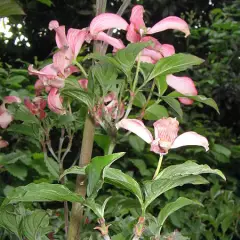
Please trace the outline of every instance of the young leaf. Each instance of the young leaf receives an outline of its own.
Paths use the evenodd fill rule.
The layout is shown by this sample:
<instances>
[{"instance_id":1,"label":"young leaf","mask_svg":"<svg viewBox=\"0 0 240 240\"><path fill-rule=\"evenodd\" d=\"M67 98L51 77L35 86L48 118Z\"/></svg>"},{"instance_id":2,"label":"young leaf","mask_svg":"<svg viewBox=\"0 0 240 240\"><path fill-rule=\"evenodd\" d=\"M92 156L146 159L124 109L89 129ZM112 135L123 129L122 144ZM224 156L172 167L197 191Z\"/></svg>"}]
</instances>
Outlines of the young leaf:
<instances>
[{"instance_id":1,"label":"young leaf","mask_svg":"<svg viewBox=\"0 0 240 240\"><path fill-rule=\"evenodd\" d=\"M139 137L135 135L130 135L129 138L129 143L133 149L137 151L138 152L143 152L145 147L145 141L144 141Z\"/></svg>"},{"instance_id":2,"label":"young leaf","mask_svg":"<svg viewBox=\"0 0 240 240\"><path fill-rule=\"evenodd\" d=\"M134 194L138 199L142 206L143 200L141 189L139 185L133 178L128 175L124 173L120 170L111 168L107 168L106 170L105 168L105 172L104 177L105 175L104 181L116 186L127 190Z\"/></svg>"},{"instance_id":3,"label":"young leaf","mask_svg":"<svg viewBox=\"0 0 240 240\"><path fill-rule=\"evenodd\" d=\"M109 136L108 135L96 134L95 133L94 139L98 146L102 149L103 149L104 153L104 155L107 155L108 149L111 142L111 140Z\"/></svg>"},{"instance_id":4,"label":"young leaf","mask_svg":"<svg viewBox=\"0 0 240 240\"><path fill-rule=\"evenodd\" d=\"M139 53L146 47L150 45L150 43L144 42L140 43L135 43L127 44L129 45L125 48L118 51L117 52L114 58L116 59L119 64L119 65L124 73L128 76L134 64Z\"/></svg>"},{"instance_id":5,"label":"young leaf","mask_svg":"<svg viewBox=\"0 0 240 240\"><path fill-rule=\"evenodd\" d=\"M203 206L200 202L191 200L187 198L183 197L179 197L176 201L166 204L161 210L158 216L159 234L160 236L161 229L165 221L168 217L170 215L176 211L184 207L185 206L189 205L194 204L198 205Z\"/></svg>"},{"instance_id":6,"label":"young leaf","mask_svg":"<svg viewBox=\"0 0 240 240\"><path fill-rule=\"evenodd\" d=\"M157 76L155 79L156 84L158 89L159 95L162 96L164 94L168 87L168 85L166 81L166 76Z\"/></svg>"},{"instance_id":7,"label":"young leaf","mask_svg":"<svg viewBox=\"0 0 240 240\"><path fill-rule=\"evenodd\" d=\"M84 204L84 205L88 207L96 214L98 218L104 218L104 213L107 202L109 201L111 197L107 197L109 198L105 199L104 203L101 205L95 202L94 199L90 198L88 198Z\"/></svg>"},{"instance_id":8,"label":"young leaf","mask_svg":"<svg viewBox=\"0 0 240 240\"><path fill-rule=\"evenodd\" d=\"M133 103L133 105L138 107L141 108L145 105L146 101L146 98L142 92L138 92L135 97Z\"/></svg>"},{"instance_id":9,"label":"young leaf","mask_svg":"<svg viewBox=\"0 0 240 240\"><path fill-rule=\"evenodd\" d=\"M88 176L88 182L87 191L87 195L90 196L95 192L99 190L97 187L98 183L101 178L101 174L102 174L104 168L123 156L126 153L122 152L119 152L121 153L115 153L110 155L100 156L96 157L91 160L91 162L86 169L86 172Z\"/></svg>"},{"instance_id":10,"label":"young leaf","mask_svg":"<svg viewBox=\"0 0 240 240\"><path fill-rule=\"evenodd\" d=\"M85 171L87 166L82 167L76 166L74 166L70 168L65 170L61 176L60 175L59 180L68 174L74 174L85 175Z\"/></svg>"},{"instance_id":11,"label":"young leaf","mask_svg":"<svg viewBox=\"0 0 240 240\"><path fill-rule=\"evenodd\" d=\"M23 221L21 225L21 229L25 237L29 240L43 239L44 236L51 231L51 228L48 227L49 223L49 217L47 213L45 211L41 210L37 209L39 210L36 210L29 215L25 217L24 217Z\"/></svg>"},{"instance_id":12,"label":"young leaf","mask_svg":"<svg viewBox=\"0 0 240 240\"><path fill-rule=\"evenodd\" d=\"M169 57L163 58L158 61L155 65L150 75L147 80L148 81L160 75L166 75L178 72L183 71L193 66L194 65L198 65L205 61L195 56L189 54L185 54L179 53L180 54L175 54Z\"/></svg>"},{"instance_id":13,"label":"young leaf","mask_svg":"<svg viewBox=\"0 0 240 240\"><path fill-rule=\"evenodd\" d=\"M62 201L79 202L83 202L83 197L73 192L72 192L66 187L62 185L58 184L41 183L39 184L32 183L25 186L18 187L13 190L7 197L2 204L5 205L12 203L23 202L36 202L55 201Z\"/></svg>"},{"instance_id":14,"label":"young leaf","mask_svg":"<svg viewBox=\"0 0 240 240\"><path fill-rule=\"evenodd\" d=\"M168 113L167 109L163 106L156 104L154 104L152 105L146 109L144 116L144 119L149 120L156 120L160 119L164 117L168 117Z\"/></svg>"}]
</instances>

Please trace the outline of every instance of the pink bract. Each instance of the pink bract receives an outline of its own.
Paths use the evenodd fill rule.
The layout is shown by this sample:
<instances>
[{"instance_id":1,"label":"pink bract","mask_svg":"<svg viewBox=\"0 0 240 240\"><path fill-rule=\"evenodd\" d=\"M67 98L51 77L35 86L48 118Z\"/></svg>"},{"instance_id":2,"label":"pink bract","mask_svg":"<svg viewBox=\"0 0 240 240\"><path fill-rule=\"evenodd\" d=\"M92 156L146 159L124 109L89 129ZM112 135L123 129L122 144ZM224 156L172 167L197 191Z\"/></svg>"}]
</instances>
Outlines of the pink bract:
<instances>
[{"instance_id":1,"label":"pink bract","mask_svg":"<svg viewBox=\"0 0 240 240\"><path fill-rule=\"evenodd\" d=\"M176 119L168 117L170 118L164 118L157 121L153 124L154 128L155 137L153 138L152 134L145 126L142 121L135 119L124 119L116 124L117 129L119 128L123 128L134 133L151 145L150 150L158 154L162 155L167 154L169 149L173 148L177 148L183 146L191 145L195 145L204 147L207 152L209 148L208 140L204 137L194 132L188 132L184 133L177 137L177 135L179 128L179 123Z\"/></svg>"}]
</instances>

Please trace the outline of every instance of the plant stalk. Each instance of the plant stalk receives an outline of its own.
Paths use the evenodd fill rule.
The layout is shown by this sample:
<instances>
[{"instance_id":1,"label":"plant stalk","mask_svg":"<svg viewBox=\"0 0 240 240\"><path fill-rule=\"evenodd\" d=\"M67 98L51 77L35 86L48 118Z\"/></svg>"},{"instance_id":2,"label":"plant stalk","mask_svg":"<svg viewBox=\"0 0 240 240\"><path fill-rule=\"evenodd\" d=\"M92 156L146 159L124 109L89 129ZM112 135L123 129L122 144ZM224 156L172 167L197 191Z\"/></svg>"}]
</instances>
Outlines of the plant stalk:
<instances>
[{"instance_id":1,"label":"plant stalk","mask_svg":"<svg viewBox=\"0 0 240 240\"><path fill-rule=\"evenodd\" d=\"M161 166L163 158L163 154L162 156L161 154L158 162L158 165L153 177L153 180L156 178L159 173Z\"/></svg>"}]
</instances>

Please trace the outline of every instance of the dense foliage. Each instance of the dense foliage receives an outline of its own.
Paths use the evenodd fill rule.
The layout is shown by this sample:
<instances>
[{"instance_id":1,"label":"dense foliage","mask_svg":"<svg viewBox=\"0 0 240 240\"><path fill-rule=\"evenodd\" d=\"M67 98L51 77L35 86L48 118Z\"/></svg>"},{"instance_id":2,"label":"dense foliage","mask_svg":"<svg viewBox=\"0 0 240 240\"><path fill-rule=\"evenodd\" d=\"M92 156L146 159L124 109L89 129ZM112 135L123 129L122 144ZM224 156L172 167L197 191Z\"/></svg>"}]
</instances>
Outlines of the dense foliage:
<instances>
[{"instance_id":1,"label":"dense foliage","mask_svg":"<svg viewBox=\"0 0 240 240\"><path fill-rule=\"evenodd\" d=\"M157 94L148 99L152 85L148 82L144 89L135 98L131 117L139 116L139 111L145 109L144 118L148 126L152 126L152 122L163 117L173 116L178 118L182 133L190 129L208 138L210 144L208 153L197 147L190 147L171 151L164 158L162 168L165 169L173 164L178 164L179 169L188 160L193 160L192 164L207 164L214 169L220 169L227 178L226 182L214 175L207 175L208 185L187 185L166 191L149 206L146 217L147 227L144 233L145 240L154 235L159 223L156 219L160 210L166 205L175 201L177 208L185 207L171 214L164 224L162 230L164 239L191 239L195 240L206 239L234 240L240 238L239 227L240 207L238 182L239 172L238 166L240 157L239 132L239 56L240 29L239 22L239 0L231 2L218 2L216 7L202 2L196 5L189 1L173 1L169 4L165 1L137 1L146 7L146 16L149 27L160 18L158 13L160 6L162 17L171 14L181 15L191 26L191 36L185 41L182 34L162 34L160 40L176 45L178 52L188 52L204 59L205 63L184 72L196 81L198 92L204 97L198 97L192 106L180 106L177 97L183 96L175 93L175 99L169 98L171 90L167 89L162 80L158 78ZM39 138L43 135L41 122L22 106L9 105L9 111L13 113L15 120L7 129L1 130L1 136L10 143L9 147L1 149L0 162L4 167L0 168L0 195L2 201L15 203L1 207L0 228L0 239L21 239L21 235L28 239L64 239L64 211L62 202L17 202L23 199L29 189L40 198L44 199L50 183L54 183L59 201L81 201L69 189L74 192L75 176L66 172L65 189L59 184L59 176L79 160L84 123L87 112L86 105L91 105L93 99L83 91L73 91L73 81L79 78L74 76L67 80L65 88L61 92L65 98L74 99L71 110L73 114L59 115L49 111L46 124L50 130L46 134L53 150L57 152L59 148L59 139L64 141L60 149L68 153L64 158L64 165L60 170L54 158L45 157ZM31 61L39 69L48 64L54 52L54 36L47 31L48 22L55 18L69 27L83 27L89 24L94 13L95 1L69 1L62 4L57 1L19 1L25 12L25 17L9 17L15 34L4 44L6 37L2 36L1 40L0 96L15 95L23 99L27 96L33 98L35 93L34 89L35 77L29 75L27 68ZM133 233L133 229L142 210L137 200L139 193L131 186L124 189L114 187L114 173L106 171L106 183L96 197L95 188L99 187L96 183L86 189L88 196L94 195L95 200L86 204L89 208L85 211L82 226L82 239L101 239L101 235L92 229L97 226L97 219L102 217L102 205L107 204L104 215L105 221L110 225L109 232L113 240L128 239ZM134 177L139 183L152 178L158 162L158 156L150 150L148 145L134 134L122 134L116 139L117 143L114 153L120 153L107 160L100 167L95 164L100 156L109 153L110 136L116 137L110 122L104 129L97 128L95 132L93 154L94 159L89 172L93 167L96 175L108 165L120 157L111 167L122 170L127 176ZM116 85L110 83L125 77L124 69L131 68L130 71L136 71L137 65L131 65L131 59L135 59L144 46L139 45L128 49L127 59L120 54L114 57L121 66L117 70L106 65L107 56L103 61L101 56L93 55L83 58L93 48L91 44L83 47L77 60L89 71L93 80L98 82L98 89L93 89L103 96ZM15 25L22 21L23 27L20 34L24 34L31 44L30 49L23 44L19 46L14 45L14 37L20 33ZM146 81L145 74L152 68L147 64L143 64L141 69L142 81ZM121 1L113 1L115 5L108 4L108 10L114 12ZM214 102L204 96L212 97L219 104L220 116L216 111L217 107ZM92 59L98 59L99 63L92 67ZM129 19L130 7L123 16ZM64 11L65 7L69 10L67 19ZM71 168L72 173L83 170ZM137 52L132 57L128 52ZM187 203L184 197L193 200ZM122 94L120 86L116 91ZM53 190L49 189L49 199ZM46 13L50 14L42 20ZM124 156L119 152L127 152ZM189 8L184 7L189 3ZM122 185L128 184L123 181Z\"/></svg>"}]
</instances>

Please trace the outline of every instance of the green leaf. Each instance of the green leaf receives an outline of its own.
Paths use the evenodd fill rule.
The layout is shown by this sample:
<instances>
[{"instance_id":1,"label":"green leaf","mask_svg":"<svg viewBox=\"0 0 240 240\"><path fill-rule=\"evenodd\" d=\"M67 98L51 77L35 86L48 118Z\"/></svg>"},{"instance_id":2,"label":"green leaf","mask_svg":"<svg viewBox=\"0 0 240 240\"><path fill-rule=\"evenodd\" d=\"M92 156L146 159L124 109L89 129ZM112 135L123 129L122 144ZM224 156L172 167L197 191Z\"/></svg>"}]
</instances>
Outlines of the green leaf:
<instances>
[{"instance_id":1,"label":"green leaf","mask_svg":"<svg viewBox=\"0 0 240 240\"><path fill-rule=\"evenodd\" d=\"M53 4L51 0L36 0L40 2L41 2L41 3L46 5L50 7L51 7L52 3Z\"/></svg>"},{"instance_id":2,"label":"green leaf","mask_svg":"<svg viewBox=\"0 0 240 240\"><path fill-rule=\"evenodd\" d=\"M224 155L228 158L230 158L231 154L231 151L229 149L222 145L218 144L214 144L211 150L215 151L216 152Z\"/></svg>"},{"instance_id":3,"label":"green leaf","mask_svg":"<svg viewBox=\"0 0 240 240\"><path fill-rule=\"evenodd\" d=\"M173 98L165 96L160 97L178 114L181 119L183 116L183 112L180 104L179 101Z\"/></svg>"},{"instance_id":4,"label":"green leaf","mask_svg":"<svg viewBox=\"0 0 240 240\"><path fill-rule=\"evenodd\" d=\"M183 71L189 68L194 65L198 65L205 61L195 56L189 54L185 54L179 53L180 54L175 54L169 57L163 58L158 61L155 65L150 75L147 80L148 81L160 75L166 75L178 72Z\"/></svg>"},{"instance_id":5,"label":"green leaf","mask_svg":"<svg viewBox=\"0 0 240 240\"><path fill-rule=\"evenodd\" d=\"M211 169L208 165L204 164L205 165L200 165L192 161L183 162L185 163L170 166L164 169L157 175L156 179L174 178L176 177L183 176L196 175L210 173L218 175L224 180L226 180L225 176L223 174L220 170L216 169Z\"/></svg>"},{"instance_id":6,"label":"green leaf","mask_svg":"<svg viewBox=\"0 0 240 240\"><path fill-rule=\"evenodd\" d=\"M155 79L156 84L158 89L159 95L162 96L164 94L168 87L168 85L166 81L166 76L157 76Z\"/></svg>"},{"instance_id":7,"label":"green leaf","mask_svg":"<svg viewBox=\"0 0 240 240\"><path fill-rule=\"evenodd\" d=\"M120 170L111 168L106 168L104 176L105 176L104 181L116 186L127 190L134 194L138 199L142 206L143 200L141 189L139 185L133 178L128 175L124 173Z\"/></svg>"},{"instance_id":8,"label":"green leaf","mask_svg":"<svg viewBox=\"0 0 240 240\"><path fill-rule=\"evenodd\" d=\"M126 239L124 235L121 233L118 234L111 237L113 238L110 239L115 240L125 240Z\"/></svg>"},{"instance_id":9,"label":"green leaf","mask_svg":"<svg viewBox=\"0 0 240 240\"><path fill-rule=\"evenodd\" d=\"M51 228L49 228L49 217L47 213L44 211L39 209L34 211L29 215L24 218L22 223L21 225L21 229L25 237L29 240L38 240L43 239L44 236L51 231Z\"/></svg>"},{"instance_id":10,"label":"green leaf","mask_svg":"<svg viewBox=\"0 0 240 240\"><path fill-rule=\"evenodd\" d=\"M185 184L204 184L209 183L205 179L198 175L200 174L209 173L217 174L225 180L225 177L221 171L216 169L215 170L211 169L208 165L199 165L191 161L187 161L187 162L180 164L170 166L164 169L157 175L156 179L151 181L147 181L144 185L146 198L145 203L145 208L155 199L163 193L169 190L178 186L181 186Z\"/></svg>"},{"instance_id":11,"label":"green leaf","mask_svg":"<svg viewBox=\"0 0 240 240\"><path fill-rule=\"evenodd\" d=\"M85 201L84 205L90 208L98 217L99 218L104 218L104 213L107 202L109 201L111 197L107 197L109 198L105 199L104 203L101 205L95 202L94 199L90 198L88 198L86 202Z\"/></svg>"},{"instance_id":12,"label":"green leaf","mask_svg":"<svg viewBox=\"0 0 240 240\"><path fill-rule=\"evenodd\" d=\"M27 124L23 123L21 124L11 124L8 128L7 130L12 132L22 134L28 136L30 136L36 139L38 139L39 135L38 132L39 134L39 127L38 125L34 124ZM36 127L36 125L37 126L37 130Z\"/></svg>"},{"instance_id":13,"label":"green leaf","mask_svg":"<svg viewBox=\"0 0 240 240\"><path fill-rule=\"evenodd\" d=\"M114 58L116 59L119 64L119 66L126 75L128 76L134 64L139 53L146 47L150 45L150 43L143 42L141 43L135 43L127 44L129 45L125 48L118 51L117 52Z\"/></svg>"},{"instance_id":14,"label":"green leaf","mask_svg":"<svg viewBox=\"0 0 240 240\"><path fill-rule=\"evenodd\" d=\"M68 124L76 120L73 114L68 114L64 115L60 115L58 121L59 124L61 125Z\"/></svg>"},{"instance_id":15,"label":"green leaf","mask_svg":"<svg viewBox=\"0 0 240 240\"><path fill-rule=\"evenodd\" d=\"M140 159L129 159L130 163L131 161L133 165L137 168L138 168L139 172L140 172L141 176L148 176L148 177L152 175L151 171L148 169L146 164L144 160Z\"/></svg>"},{"instance_id":16,"label":"green leaf","mask_svg":"<svg viewBox=\"0 0 240 240\"><path fill-rule=\"evenodd\" d=\"M102 87L103 88L110 86L115 83L118 75L116 69L113 64L105 62L100 62L91 68L93 79L96 79Z\"/></svg>"},{"instance_id":17,"label":"green leaf","mask_svg":"<svg viewBox=\"0 0 240 240\"><path fill-rule=\"evenodd\" d=\"M16 2L17 1L11 0L1 0L0 3L0 17L7 17L13 15L23 15L25 14L22 9Z\"/></svg>"},{"instance_id":18,"label":"green leaf","mask_svg":"<svg viewBox=\"0 0 240 240\"><path fill-rule=\"evenodd\" d=\"M192 99L198 102L200 102L209 106L213 108L220 114L218 107L216 103L212 98L208 98L202 95L192 96L183 95L183 94L177 92L173 92L171 93L166 97L171 97L175 98L182 97L186 97L190 99Z\"/></svg>"},{"instance_id":19,"label":"green leaf","mask_svg":"<svg viewBox=\"0 0 240 240\"><path fill-rule=\"evenodd\" d=\"M15 151L17 152L13 152L8 154L4 154L0 155L0 165L6 165L15 163L19 160L26 157L26 154L20 151Z\"/></svg>"},{"instance_id":20,"label":"green leaf","mask_svg":"<svg viewBox=\"0 0 240 240\"><path fill-rule=\"evenodd\" d=\"M138 92L135 97L133 103L133 105L138 107L141 108L146 104L146 98L142 92Z\"/></svg>"},{"instance_id":21,"label":"green leaf","mask_svg":"<svg viewBox=\"0 0 240 240\"><path fill-rule=\"evenodd\" d=\"M19 105L15 107L12 106L14 105L10 105L15 109L12 112L14 116L14 120L18 120L22 121L26 123L30 123L35 124L39 126L40 124L40 123L36 116L35 116L23 105ZM11 109L10 107L8 108Z\"/></svg>"},{"instance_id":22,"label":"green leaf","mask_svg":"<svg viewBox=\"0 0 240 240\"><path fill-rule=\"evenodd\" d=\"M74 174L85 175L85 171L87 166L82 167L76 166L74 166L70 168L65 170L61 176L60 175L59 180L68 174Z\"/></svg>"},{"instance_id":23,"label":"green leaf","mask_svg":"<svg viewBox=\"0 0 240 240\"><path fill-rule=\"evenodd\" d=\"M96 134L95 133L94 139L98 146L102 149L103 149L104 153L104 155L107 155L108 149L111 142L111 140L109 136L108 135Z\"/></svg>"},{"instance_id":24,"label":"green leaf","mask_svg":"<svg viewBox=\"0 0 240 240\"><path fill-rule=\"evenodd\" d=\"M12 175L18 178L23 181L27 176L28 170L26 166L22 164L16 163L15 164L7 165L5 167L8 172Z\"/></svg>"},{"instance_id":25,"label":"green leaf","mask_svg":"<svg viewBox=\"0 0 240 240\"><path fill-rule=\"evenodd\" d=\"M133 149L134 149L138 152L143 152L145 147L145 141L144 141L139 137L135 135L130 135L129 138L129 142Z\"/></svg>"},{"instance_id":26,"label":"green leaf","mask_svg":"<svg viewBox=\"0 0 240 240\"><path fill-rule=\"evenodd\" d=\"M152 105L146 109L144 116L144 119L147 120L156 120L160 119L164 117L168 117L168 113L167 109L163 106L156 104L154 104Z\"/></svg>"},{"instance_id":27,"label":"green leaf","mask_svg":"<svg viewBox=\"0 0 240 240\"><path fill-rule=\"evenodd\" d=\"M9 205L1 207L0 208L0 213L1 211L0 218L0 227L1 227L13 233L20 239L22 239L20 231L20 225L23 217L21 214L17 214L13 205Z\"/></svg>"},{"instance_id":28,"label":"green leaf","mask_svg":"<svg viewBox=\"0 0 240 240\"><path fill-rule=\"evenodd\" d=\"M190 176L180 176L172 178L160 178L155 180L147 181L144 183L145 195L145 200L144 207L145 209L158 197L165 192L176 187L185 185L186 184L194 184L192 185L206 184L209 182L208 181L202 177L198 175L197 176L193 175L188 175Z\"/></svg>"},{"instance_id":29,"label":"green leaf","mask_svg":"<svg viewBox=\"0 0 240 240\"><path fill-rule=\"evenodd\" d=\"M45 163L48 170L55 179L58 179L59 177L59 166L57 162L51 158L47 157L49 158L44 159L46 158L43 158L44 162Z\"/></svg>"},{"instance_id":30,"label":"green leaf","mask_svg":"<svg viewBox=\"0 0 240 240\"><path fill-rule=\"evenodd\" d=\"M125 153L123 152L119 152L121 153L116 153L109 155L102 156L98 156L92 159L90 163L86 169L86 172L88 176L87 195L90 196L99 190L97 186L101 177L102 171L103 173L103 177L104 179L104 174L103 169L107 166L108 166L118 159L122 157Z\"/></svg>"},{"instance_id":31,"label":"green leaf","mask_svg":"<svg viewBox=\"0 0 240 240\"><path fill-rule=\"evenodd\" d=\"M3 204L4 205L12 203L23 202L36 202L55 201L61 201L80 202L80 204L84 200L82 196L70 191L68 188L62 185L58 184L41 183L39 184L32 183L25 186L18 187L13 190L7 197L4 201Z\"/></svg>"},{"instance_id":32,"label":"green leaf","mask_svg":"<svg viewBox=\"0 0 240 240\"><path fill-rule=\"evenodd\" d=\"M161 229L165 221L168 217L170 215L176 211L188 205L194 204L198 205L203 206L200 202L191 200L187 198L183 197L179 197L176 201L166 204L161 210L158 216L159 231L159 235L160 235Z\"/></svg>"}]
</instances>

